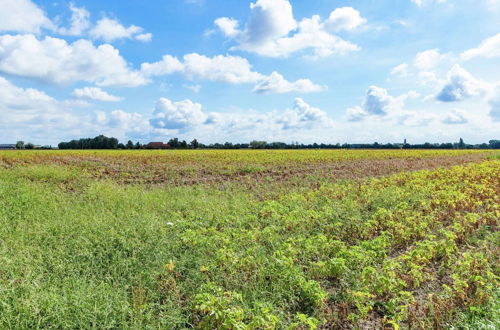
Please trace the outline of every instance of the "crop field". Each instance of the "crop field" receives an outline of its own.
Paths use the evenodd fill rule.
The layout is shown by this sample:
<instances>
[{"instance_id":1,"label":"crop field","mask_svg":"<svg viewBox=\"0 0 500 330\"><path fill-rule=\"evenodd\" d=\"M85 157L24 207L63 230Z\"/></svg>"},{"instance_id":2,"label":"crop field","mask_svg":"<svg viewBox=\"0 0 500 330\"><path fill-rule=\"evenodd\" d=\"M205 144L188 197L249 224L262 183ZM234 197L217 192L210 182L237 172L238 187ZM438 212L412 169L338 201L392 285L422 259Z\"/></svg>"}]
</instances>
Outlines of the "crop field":
<instances>
[{"instance_id":1,"label":"crop field","mask_svg":"<svg viewBox=\"0 0 500 330\"><path fill-rule=\"evenodd\" d=\"M139 329L430 329L434 328L493 329L500 327L499 281L500 271L500 160L498 151L438 150L282 150L62 151L0 151L0 329L56 328Z\"/></svg>"}]
</instances>

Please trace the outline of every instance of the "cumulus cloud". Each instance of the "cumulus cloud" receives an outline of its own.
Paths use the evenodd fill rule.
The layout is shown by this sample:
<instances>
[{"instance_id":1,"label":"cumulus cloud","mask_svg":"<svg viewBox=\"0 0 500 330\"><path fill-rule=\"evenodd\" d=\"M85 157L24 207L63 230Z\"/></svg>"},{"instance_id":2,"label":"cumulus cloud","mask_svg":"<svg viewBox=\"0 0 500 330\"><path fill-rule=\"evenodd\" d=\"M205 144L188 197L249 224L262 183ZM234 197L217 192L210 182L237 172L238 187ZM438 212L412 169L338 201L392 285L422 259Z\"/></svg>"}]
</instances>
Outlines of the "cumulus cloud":
<instances>
[{"instance_id":1,"label":"cumulus cloud","mask_svg":"<svg viewBox=\"0 0 500 330\"><path fill-rule=\"evenodd\" d=\"M364 24L367 20L361 16L358 11L351 7L341 7L343 8L338 8L332 11L328 19L325 23L326 27L334 31L349 30L347 31L353 30Z\"/></svg>"},{"instance_id":2,"label":"cumulus cloud","mask_svg":"<svg viewBox=\"0 0 500 330\"><path fill-rule=\"evenodd\" d=\"M273 93L286 93L293 92L304 93L319 92L323 91L327 89L326 87L315 84L309 79L300 79L294 82L290 82L285 79L282 75L274 71L270 76L267 77L258 84L257 84L253 90L256 93L262 94Z\"/></svg>"},{"instance_id":3,"label":"cumulus cloud","mask_svg":"<svg viewBox=\"0 0 500 330\"><path fill-rule=\"evenodd\" d=\"M148 80L142 76L139 72L132 70L117 49L107 43L96 47L88 40L81 39L70 44L63 39L48 37L40 40L30 34L22 35L0 35L0 72L25 77L33 78L54 84L60 85L73 83L77 81L84 81L94 83L101 86L115 86L132 87L146 84Z\"/></svg>"},{"instance_id":4,"label":"cumulus cloud","mask_svg":"<svg viewBox=\"0 0 500 330\"><path fill-rule=\"evenodd\" d=\"M453 102L462 101L473 96L477 96L483 94L487 88L485 83L475 78L467 71L457 64L455 64L448 73L446 82L436 96L436 99L442 102Z\"/></svg>"},{"instance_id":5,"label":"cumulus cloud","mask_svg":"<svg viewBox=\"0 0 500 330\"><path fill-rule=\"evenodd\" d=\"M133 39L138 40L144 42L149 42L152 37L152 33L143 33L144 29L138 26L133 25L126 27L117 20L105 17L101 19L97 22L96 26L91 29L89 33L90 37L97 40L102 40L106 42L112 42L119 39Z\"/></svg>"},{"instance_id":6,"label":"cumulus cloud","mask_svg":"<svg viewBox=\"0 0 500 330\"><path fill-rule=\"evenodd\" d=\"M202 112L202 108L201 104L193 102L188 99L181 101L174 102L166 98L160 98L156 104L152 119L150 121L151 126L161 129L182 130L202 123L207 119L206 115Z\"/></svg>"},{"instance_id":7,"label":"cumulus cloud","mask_svg":"<svg viewBox=\"0 0 500 330\"><path fill-rule=\"evenodd\" d=\"M324 125L328 125L332 121L325 112L320 109L307 104L304 100L300 98L295 98L293 109L284 111L282 114L276 116L276 122L282 125L283 129L294 129L311 128L315 126Z\"/></svg>"},{"instance_id":8,"label":"cumulus cloud","mask_svg":"<svg viewBox=\"0 0 500 330\"><path fill-rule=\"evenodd\" d=\"M97 87L85 87L83 88L75 89L72 94L73 98L82 99L98 101L109 102L116 102L122 100L122 98L109 94L101 89Z\"/></svg>"},{"instance_id":9,"label":"cumulus cloud","mask_svg":"<svg viewBox=\"0 0 500 330\"><path fill-rule=\"evenodd\" d=\"M323 57L335 54L343 54L353 51L360 50L358 46L339 37L331 32L346 30L352 30L367 22L356 10L350 7L339 8L333 11L328 19L323 20L317 15L302 19L299 23L294 19L292 6L288 0L258 0L250 6L251 10L250 17L243 29L238 29L239 22L230 18L224 17L216 19L215 24L226 37L234 40L238 43L233 49L248 51L264 56L275 57L286 57L293 53L310 49L312 50L311 57Z\"/></svg>"},{"instance_id":10,"label":"cumulus cloud","mask_svg":"<svg viewBox=\"0 0 500 330\"><path fill-rule=\"evenodd\" d=\"M453 110L447 113L446 113L442 120L443 123L448 124L454 125L459 124L464 124L468 122L465 112L460 110Z\"/></svg>"},{"instance_id":11,"label":"cumulus cloud","mask_svg":"<svg viewBox=\"0 0 500 330\"><path fill-rule=\"evenodd\" d=\"M54 29L55 27L51 21L39 7L30 0L0 0L0 31L19 32L24 32L39 33L42 28L50 29Z\"/></svg>"},{"instance_id":12,"label":"cumulus cloud","mask_svg":"<svg viewBox=\"0 0 500 330\"><path fill-rule=\"evenodd\" d=\"M461 54L462 59L467 60L477 57L492 58L496 57L500 57L500 33L487 39L482 42L477 48L473 48L466 51Z\"/></svg>"},{"instance_id":13,"label":"cumulus cloud","mask_svg":"<svg viewBox=\"0 0 500 330\"><path fill-rule=\"evenodd\" d=\"M416 68L421 71L428 71L433 69L439 65L443 61L448 57L448 55L439 53L439 49L430 49L416 54L415 58L413 63Z\"/></svg>"},{"instance_id":14,"label":"cumulus cloud","mask_svg":"<svg viewBox=\"0 0 500 330\"><path fill-rule=\"evenodd\" d=\"M392 96L388 93L387 89L376 86L370 86L367 90L363 100L361 106L355 106L347 109L347 120L352 122L361 121L369 117L376 118L388 118L398 120L401 124L414 126L424 122L422 116L416 113L404 109L405 102L409 99L416 98L420 96L417 92L411 91L396 97Z\"/></svg>"},{"instance_id":15,"label":"cumulus cloud","mask_svg":"<svg viewBox=\"0 0 500 330\"><path fill-rule=\"evenodd\" d=\"M226 37L230 38L234 38L240 34L240 30L238 29L239 23L237 20L230 18L226 17L222 17L215 20L214 23Z\"/></svg>"},{"instance_id":16,"label":"cumulus cloud","mask_svg":"<svg viewBox=\"0 0 500 330\"><path fill-rule=\"evenodd\" d=\"M213 130L221 132L239 132L243 134L243 131L250 132L254 130L268 129L275 132L279 131L303 129L311 129L317 127L325 127L332 124L331 120L325 112L308 104L302 98L296 98L292 108L281 111L273 111L265 113L229 113L213 112L205 113L202 109L201 104L188 100L179 101L175 102L165 98L161 98L157 103L152 117L149 122L154 129L176 130L174 131L183 132L189 130Z\"/></svg>"},{"instance_id":17,"label":"cumulus cloud","mask_svg":"<svg viewBox=\"0 0 500 330\"><path fill-rule=\"evenodd\" d=\"M253 90L256 93L283 93L296 92L303 93L318 92L326 90L326 87L315 84L309 79L300 79L294 82L287 81L281 74L274 72L269 76L253 71L252 67L248 60L239 56L219 55L213 57L209 57L195 53L184 55L182 61L177 58L170 55L163 56L162 60L154 63L143 63L141 66L141 73L146 77L160 76L179 73L191 80L197 79L234 84L253 83L257 84Z\"/></svg>"},{"instance_id":18,"label":"cumulus cloud","mask_svg":"<svg viewBox=\"0 0 500 330\"><path fill-rule=\"evenodd\" d=\"M77 36L81 36L90 26L90 20L89 22L90 13L84 8L80 8L76 7L73 3L70 3L70 9L72 13L70 27L66 28L59 28L57 32L62 35Z\"/></svg>"}]
</instances>

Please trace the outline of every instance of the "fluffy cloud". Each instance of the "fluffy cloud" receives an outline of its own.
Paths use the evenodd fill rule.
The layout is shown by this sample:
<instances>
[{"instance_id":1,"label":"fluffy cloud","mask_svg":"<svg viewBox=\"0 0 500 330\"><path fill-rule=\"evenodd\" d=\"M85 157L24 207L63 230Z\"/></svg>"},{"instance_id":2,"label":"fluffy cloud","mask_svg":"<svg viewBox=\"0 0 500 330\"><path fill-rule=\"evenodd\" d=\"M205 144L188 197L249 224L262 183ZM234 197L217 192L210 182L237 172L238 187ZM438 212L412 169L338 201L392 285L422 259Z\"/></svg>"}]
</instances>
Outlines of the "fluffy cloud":
<instances>
[{"instance_id":1,"label":"fluffy cloud","mask_svg":"<svg viewBox=\"0 0 500 330\"><path fill-rule=\"evenodd\" d=\"M375 86L370 86L367 91L365 98L363 102L363 109L367 114L372 115L385 115L393 109L402 105L402 101L396 98L389 95L386 89Z\"/></svg>"},{"instance_id":2,"label":"fluffy cloud","mask_svg":"<svg viewBox=\"0 0 500 330\"><path fill-rule=\"evenodd\" d=\"M361 121L368 117L377 118L386 118L397 119L401 124L408 125L415 125L421 120L416 117L422 118L419 114L410 111L404 110L405 101L412 98L416 98L420 96L417 92L411 91L396 97L389 95L387 89L375 86L370 86L367 90L361 106L352 107L347 109L347 120L352 122Z\"/></svg>"},{"instance_id":3,"label":"fluffy cloud","mask_svg":"<svg viewBox=\"0 0 500 330\"><path fill-rule=\"evenodd\" d=\"M193 102L187 99L182 101L174 102L165 98L160 98L156 104L152 119L149 121L152 127L162 129L179 130L183 130L195 125L203 123L206 119L206 115L202 112L202 108L201 104Z\"/></svg>"},{"instance_id":4,"label":"fluffy cloud","mask_svg":"<svg viewBox=\"0 0 500 330\"><path fill-rule=\"evenodd\" d=\"M448 55L440 53L438 49L430 49L416 54L415 58L413 63L416 68L421 71L428 71L436 67L444 60L448 57Z\"/></svg>"},{"instance_id":5,"label":"fluffy cloud","mask_svg":"<svg viewBox=\"0 0 500 330\"><path fill-rule=\"evenodd\" d=\"M464 124L468 122L465 112L460 110L453 110L445 114L444 118L442 119L442 123L455 125L456 124Z\"/></svg>"},{"instance_id":6,"label":"fluffy cloud","mask_svg":"<svg viewBox=\"0 0 500 330\"><path fill-rule=\"evenodd\" d=\"M256 93L260 93L264 94L271 93L285 93L294 92L303 93L320 92L326 90L326 87L315 84L309 79L300 79L294 82L290 82L285 79L282 75L274 71L270 76L267 77L258 84L253 90Z\"/></svg>"},{"instance_id":7,"label":"fluffy cloud","mask_svg":"<svg viewBox=\"0 0 500 330\"><path fill-rule=\"evenodd\" d=\"M331 120L325 112L308 104L302 98L295 98L293 109L286 109L280 112L276 111L265 113L225 113L215 112L207 113L203 112L201 104L188 100L179 101L175 102L165 98L161 98L157 103L152 117L150 121L151 126L155 129L173 130L179 132L183 132L189 130L213 130L221 132L249 132L266 129L273 130L274 132L284 130L311 129L316 127L325 127L332 124Z\"/></svg>"},{"instance_id":8,"label":"fluffy cloud","mask_svg":"<svg viewBox=\"0 0 500 330\"><path fill-rule=\"evenodd\" d=\"M358 11L351 7L341 7L343 8L338 8L332 11L328 19L325 23L326 27L334 31L349 30L353 30L366 23L366 19L362 17Z\"/></svg>"},{"instance_id":9,"label":"fluffy cloud","mask_svg":"<svg viewBox=\"0 0 500 330\"><path fill-rule=\"evenodd\" d=\"M101 89L96 87L83 87L85 88L75 89L72 94L73 98L90 100L108 102L116 102L122 100L122 98L109 94Z\"/></svg>"},{"instance_id":10,"label":"fluffy cloud","mask_svg":"<svg viewBox=\"0 0 500 330\"><path fill-rule=\"evenodd\" d=\"M195 53L184 55L182 61L170 55L164 55L161 61L153 63L143 63L141 66L141 73L146 77L160 76L178 73L182 74L189 79L193 80L197 79L234 84L253 83L258 83L253 90L256 93L283 93L296 92L303 93L318 92L326 90L326 87L317 85L308 79L300 79L294 82L287 81L281 74L274 72L269 76L253 71L251 65L247 59L238 56L220 55L209 57Z\"/></svg>"},{"instance_id":11,"label":"fluffy cloud","mask_svg":"<svg viewBox=\"0 0 500 330\"><path fill-rule=\"evenodd\" d=\"M247 60L241 57L235 56L228 56L218 55L211 58L200 54L193 53L184 56L184 74L191 79L200 79L213 81L224 82L235 84L256 82L262 78L261 74L251 70L251 66Z\"/></svg>"},{"instance_id":12,"label":"fluffy cloud","mask_svg":"<svg viewBox=\"0 0 500 330\"><path fill-rule=\"evenodd\" d=\"M70 9L72 13L71 20L71 24L69 28L62 28L58 29L58 33L64 35L77 36L81 36L90 26L90 20L89 22L90 13L84 8L77 8L74 4L70 3Z\"/></svg>"},{"instance_id":13,"label":"fluffy cloud","mask_svg":"<svg viewBox=\"0 0 500 330\"><path fill-rule=\"evenodd\" d=\"M250 5L251 11L250 18L242 30L238 29L239 23L234 19L223 17L216 20L215 24L224 35L228 38L236 40L238 45L232 48L256 53L263 56L278 57L285 57L296 52L312 49L312 57L323 57L335 54L343 54L353 51L359 50L359 47L331 33L330 31L351 30L356 28L366 22L356 10L350 7L338 8L331 13L329 18L323 21L317 14L309 18L305 18L299 22L294 19L292 7L288 0L258 0Z\"/></svg>"},{"instance_id":14,"label":"fluffy cloud","mask_svg":"<svg viewBox=\"0 0 500 330\"><path fill-rule=\"evenodd\" d=\"M46 140L48 132L53 131L53 135L56 139L62 130L66 134L78 125L86 122L76 116L67 110L66 104L60 102L41 91L30 88L21 88L14 85L6 79L0 77L0 114L0 139L4 141L11 141L31 139L42 137Z\"/></svg>"},{"instance_id":15,"label":"fluffy cloud","mask_svg":"<svg viewBox=\"0 0 500 330\"><path fill-rule=\"evenodd\" d=\"M295 98L294 105L293 109L284 111L284 112L276 117L276 122L283 125L283 129L296 129L311 128L315 126L328 125L331 121L327 114L320 109L309 105L304 100L300 98Z\"/></svg>"},{"instance_id":16,"label":"fluffy cloud","mask_svg":"<svg viewBox=\"0 0 500 330\"><path fill-rule=\"evenodd\" d=\"M0 31L21 32L25 32L40 33L41 28L54 29L54 25L41 9L30 0L0 0Z\"/></svg>"},{"instance_id":17,"label":"fluffy cloud","mask_svg":"<svg viewBox=\"0 0 500 330\"><path fill-rule=\"evenodd\" d=\"M89 41L81 39L70 44L63 39L48 37L40 40L30 34L23 35L0 35L0 71L9 74L26 77L33 78L55 84L67 84L79 81L91 82L103 86L116 86L131 87L145 84L149 81L138 72L132 70L117 49L107 43L96 47Z\"/></svg>"},{"instance_id":18,"label":"fluffy cloud","mask_svg":"<svg viewBox=\"0 0 500 330\"><path fill-rule=\"evenodd\" d=\"M102 40L106 42L110 42L114 41L118 39L133 39L138 40L144 42L149 42L152 37L152 33L143 33L143 28L133 25L127 27L123 26L120 22L114 19L107 18L103 18L97 22L96 26L91 29L89 33L90 37L97 40Z\"/></svg>"},{"instance_id":19,"label":"fluffy cloud","mask_svg":"<svg viewBox=\"0 0 500 330\"><path fill-rule=\"evenodd\" d=\"M214 23L220 30L223 34L229 38L233 38L239 35L240 33L239 28L238 30L239 23L237 20L230 18L226 17L222 17L215 20Z\"/></svg>"},{"instance_id":20,"label":"fluffy cloud","mask_svg":"<svg viewBox=\"0 0 500 330\"><path fill-rule=\"evenodd\" d=\"M448 73L446 84L441 89L436 96L436 99L442 102L452 102L461 101L470 97L481 95L487 88L485 83L475 78L467 71L457 64L456 63Z\"/></svg>"},{"instance_id":21,"label":"fluffy cloud","mask_svg":"<svg viewBox=\"0 0 500 330\"><path fill-rule=\"evenodd\" d=\"M469 60L475 57L483 57L487 58L500 57L500 33L496 34L496 35L489 38L485 40L476 48L470 49L462 53L461 56L464 60Z\"/></svg>"}]
</instances>

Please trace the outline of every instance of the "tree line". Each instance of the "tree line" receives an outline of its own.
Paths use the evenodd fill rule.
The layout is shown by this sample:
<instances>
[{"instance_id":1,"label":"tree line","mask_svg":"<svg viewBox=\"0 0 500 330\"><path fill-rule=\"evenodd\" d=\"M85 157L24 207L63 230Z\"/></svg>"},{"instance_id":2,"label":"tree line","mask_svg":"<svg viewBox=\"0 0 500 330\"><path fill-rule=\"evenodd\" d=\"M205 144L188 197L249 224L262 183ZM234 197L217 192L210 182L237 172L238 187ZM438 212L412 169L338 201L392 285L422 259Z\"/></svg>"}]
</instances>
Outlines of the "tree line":
<instances>
[{"instance_id":1,"label":"tree line","mask_svg":"<svg viewBox=\"0 0 500 330\"><path fill-rule=\"evenodd\" d=\"M139 142L134 143L130 140L124 144L119 142L117 138L100 135L94 138L84 138L67 142L62 142L58 144L59 149L249 149L247 148L256 149L500 149L500 140L491 140L487 143L477 144L467 144L460 138L459 142L451 143L426 143L420 144L400 143L389 143L383 144L376 142L369 144L353 144L343 143L331 144L319 143L305 144L296 142L288 143L280 142L252 141L248 143L234 143L228 142L222 143L204 144L195 139L190 142L176 138L171 138L166 144L160 143L160 145L152 143L146 144L142 144Z\"/></svg>"}]
</instances>

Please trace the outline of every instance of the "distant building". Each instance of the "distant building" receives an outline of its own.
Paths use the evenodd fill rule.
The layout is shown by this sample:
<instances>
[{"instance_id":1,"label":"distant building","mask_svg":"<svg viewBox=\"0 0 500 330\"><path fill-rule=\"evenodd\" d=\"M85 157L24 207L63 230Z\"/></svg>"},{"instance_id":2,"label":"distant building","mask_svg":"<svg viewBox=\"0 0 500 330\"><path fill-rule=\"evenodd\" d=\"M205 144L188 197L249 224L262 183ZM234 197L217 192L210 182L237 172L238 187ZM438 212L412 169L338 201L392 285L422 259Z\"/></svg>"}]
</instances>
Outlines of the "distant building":
<instances>
[{"instance_id":1,"label":"distant building","mask_svg":"<svg viewBox=\"0 0 500 330\"><path fill-rule=\"evenodd\" d=\"M0 149L3 150L12 149L16 149L16 144L0 144Z\"/></svg>"},{"instance_id":2,"label":"distant building","mask_svg":"<svg viewBox=\"0 0 500 330\"><path fill-rule=\"evenodd\" d=\"M169 144L166 144L162 142L151 142L146 145L147 150L148 149L166 149L170 148Z\"/></svg>"}]
</instances>

